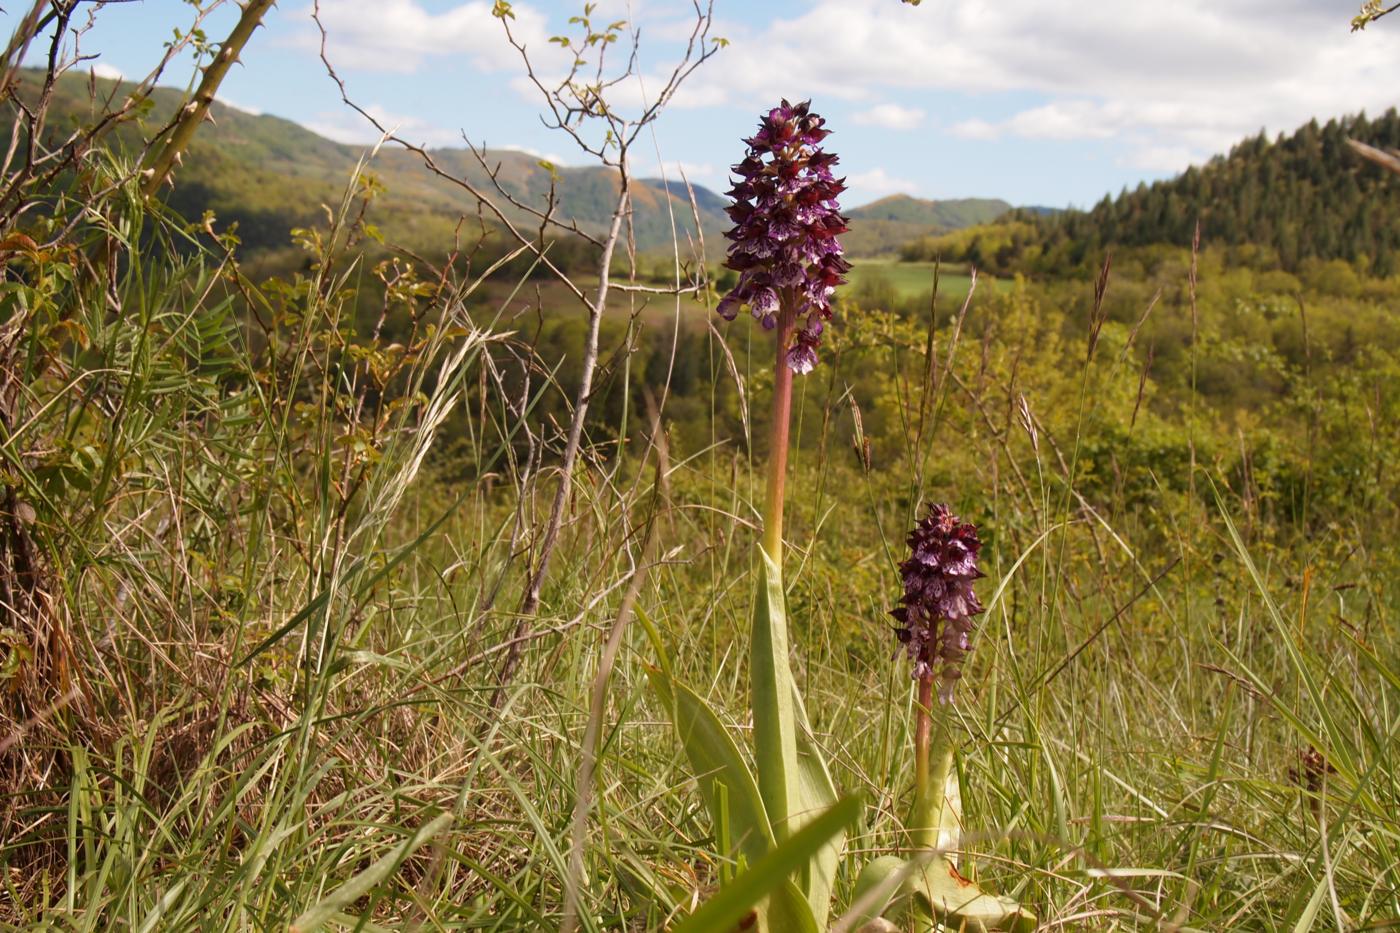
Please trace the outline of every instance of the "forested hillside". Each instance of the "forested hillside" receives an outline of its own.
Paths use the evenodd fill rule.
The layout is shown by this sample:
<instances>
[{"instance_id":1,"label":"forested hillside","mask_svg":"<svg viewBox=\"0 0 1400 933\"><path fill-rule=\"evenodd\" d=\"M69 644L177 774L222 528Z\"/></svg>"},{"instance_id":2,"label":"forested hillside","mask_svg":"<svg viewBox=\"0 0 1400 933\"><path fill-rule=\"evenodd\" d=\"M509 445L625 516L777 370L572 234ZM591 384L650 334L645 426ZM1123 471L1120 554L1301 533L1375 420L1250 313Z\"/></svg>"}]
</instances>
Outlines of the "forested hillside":
<instances>
[{"instance_id":1,"label":"forested hillside","mask_svg":"<svg viewBox=\"0 0 1400 933\"><path fill-rule=\"evenodd\" d=\"M1361 273L1381 277L1400 272L1400 186L1394 176L1361 159L1345 145L1348 137L1386 149L1400 146L1400 117L1393 108L1374 120L1362 115L1306 124L1292 134L1271 140L1263 134L1247 139L1202 167L1192 167L1178 177L1107 197L1092 209L1047 216L1027 211L1013 212L996 225L908 243L903 258L925 260L935 257L971 262L990 271L1056 274L1094 264L1105 246L1189 245L1198 219L1203 241L1213 245L1256 248L1249 262L1298 272L1308 260L1344 260Z\"/></svg>"}]
</instances>

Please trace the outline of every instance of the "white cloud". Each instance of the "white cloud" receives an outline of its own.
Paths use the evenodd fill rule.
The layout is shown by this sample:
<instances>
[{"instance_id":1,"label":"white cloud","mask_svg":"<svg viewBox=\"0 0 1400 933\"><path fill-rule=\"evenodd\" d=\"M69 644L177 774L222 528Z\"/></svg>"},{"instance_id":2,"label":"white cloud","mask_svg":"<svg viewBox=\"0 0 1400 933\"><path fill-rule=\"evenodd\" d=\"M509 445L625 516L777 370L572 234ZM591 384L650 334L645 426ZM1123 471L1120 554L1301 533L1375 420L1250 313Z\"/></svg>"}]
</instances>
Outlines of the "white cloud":
<instances>
[{"instance_id":1,"label":"white cloud","mask_svg":"<svg viewBox=\"0 0 1400 933\"><path fill-rule=\"evenodd\" d=\"M124 78L123 72L119 69L107 63L99 61L93 61L90 67L93 74L100 78L105 79L120 80Z\"/></svg>"},{"instance_id":2,"label":"white cloud","mask_svg":"<svg viewBox=\"0 0 1400 933\"><path fill-rule=\"evenodd\" d=\"M719 167L707 162L695 162L680 160L666 160L664 174L668 182L686 184L707 188L717 193L722 193L730 187L728 167ZM658 170L656 176L661 178L662 172Z\"/></svg>"},{"instance_id":3,"label":"white cloud","mask_svg":"<svg viewBox=\"0 0 1400 933\"><path fill-rule=\"evenodd\" d=\"M668 166L673 170L684 174L687 178L706 177L724 174L726 170L721 170L711 163L705 162L692 162L681 160L668 162Z\"/></svg>"},{"instance_id":4,"label":"white cloud","mask_svg":"<svg viewBox=\"0 0 1400 933\"><path fill-rule=\"evenodd\" d=\"M878 167L871 170L852 174L846 177L847 185L851 195L848 200L852 203L862 203L885 195L897 193L914 193L919 187L919 183L913 180L892 176L883 169Z\"/></svg>"},{"instance_id":5,"label":"white cloud","mask_svg":"<svg viewBox=\"0 0 1400 933\"><path fill-rule=\"evenodd\" d=\"M1179 173L1194 164L1200 164L1209 158L1208 154L1184 146L1156 145L1149 144L1134 148L1124 162L1133 167L1156 173Z\"/></svg>"},{"instance_id":6,"label":"white cloud","mask_svg":"<svg viewBox=\"0 0 1400 933\"><path fill-rule=\"evenodd\" d=\"M1006 117L966 119L951 128L963 138L1117 139L1134 152L1133 164L1176 165L1183 156L1217 152L1262 127L1288 131L1312 117L1389 107L1400 79L1400 29L1348 32L1348 9L1312 0L1130 0L1087 4L1080 0L946 0L916 8L883 0L818 0L795 17L728 34L732 42L719 61L694 76L711 98L721 91L730 104L792 96L857 100L923 93L931 110L940 90L976 94L993 101L1012 93L1036 102ZM878 104L854 119L877 126Z\"/></svg>"},{"instance_id":7,"label":"white cloud","mask_svg":"<svg viewBox=\"0 0 1400 933\"><path fill-rule=\"evenodd\" d=\"M832 99L853 102L850 123L911 131L937 118L941 94L973 95L987 109L948 128L955 137L988 141L1023 139L1113 142L1119 163L1154 172L1178 171L1263 128L1287 131L1313 117L1389 107L1400 78L1400 28L1348 33L1348 8L1312 0L945 0L915 7L886 0L808 0L786 18L764 21L756 16L716 23L710 34L725 36L732 44L688 79L672 104L675 108L738 107L755 112L778 97L815 98L818 111L829 112ZM503 78L504 85L538 107L538 91L521 76L521 61L491 13L491 0L320 0L330 56L337 67L380 72L423 72L451 57ZM689 33L683 0L647 1L644 15L626 0L608 0L608 18L644 20L642 75L611 89L612 104L632 112L661 90L669 73L663 61ZM547 39L571 28L541 0L516 0L511 28L547 82L568 58ZM911 189L915 185L875 169L852 177L853 194L870 196ZM336 114L313 127L341 139L372 143L372 129ZM402 120L401 132L434 145L458 143L458 135L422 120ZM319 34L309 25L291 41L311 51L319 46Z\"/></svg>"},{"instance_id":8,"label":"white cloud","mask_svg":"<svg viewBox=\"0 0 1400 933\"><path fill-rule=\"evenodd\" d=\"M656 72L635 76L608 89L607 99L612 109L625 113L638 113L654 102L667 85L672 74ZM691 109L724 105L730 99L727 90L721 86L697 82L692 79L681 84L667 103L667 109ZM512 83L526 98L542 100L538 90L524 77L515 79Z\"/></svg>"},{"instance_id":9,"label":"white cloud","mask_svg":"<svg viewBox=\"0 0 1400 933\"><path fill-rule=\"evenodd\" d=\"M954 125L948 130L955 136L966 139L975 140L993 140L998 139L1005 133L1004 125L994 124L979 118L964 120Z\"/></svg>"},{"instance_id":10,"label":"white cloud","mask_svg":"<svg viewBox=\"0 0 1400 933\"><path fill-rule=\"evenodd\" d=\"M543 152L527 146L512 144L490 147L494 149L523 153L537 159L549 162L557 167L566 167L569 163L564 157L554 153ZM458 136L458 142L462 141Z\"/></svg>"},{"instance_id":11,"label":"white cloud","mask_svg":"<svg viewBox=\"0 0 1400 933\"><path fill-rule=\"evenodd\" d=\"M921 108L907 107L892 103L885 103L861 111L852 118L857 125L874 126L897 130L911 130L924 124L926 114Z\"/></svg>"},{"instance_id":12,"label":"white cloud","mask_svg":"<svg viewBox=\"0 0 1400 933\"><path fill-rule=\"evenodd\" d=\"M378 105L369 105L365 109L388 131L410 143L435 147L464 145L460 132L433 124L420 118L393 113ZM325 137L345 144L370 146L380 142L380 134L368 120L348 109L329 112L323 112L304 124L309 129Z\"/></svg>"},{"instance_id":13,"label":"white cloud","mask_svg":"<svg viewBox=\"0 0 1400 933\"><path fill-rule=\"evenodd\" d=\"M1023 111L1004 121L993 123L975 119L956 124L949 130L955 135L973 139L999 139L1006 134L1028 138L1059 140L1091 138L1107 138L1114 135L1114 125L1122 125L1121 107L1107 106L1089 100L1068 100L1055 102Z\"/></svg>"},{"instance_id":14,"label":"white cloud","mask_svg":"<svg viewBox=\"0 0 1400 933\"><path fill-rule=\"evenodd\" d=\"M519 52L509 44L502 22L492 15L492 3L481 0L459 3L435 14L417 0L320 0L320 20L326 31L327 55L334 67L369 71L410 73L441 56L463 56L485 70L521 67ZM539 68L552 69L561 60L558 48L549 44L546 18L526 3L513 3L514 18L509 26L517 41L524 45ZM311 51L320 49L320 34L313 23L300 28L289 40L292 45ZM313 8L305 7L298 14L309 20Z\"/></svg>"},{"instance_id":15,"label":"white cloud","mask_svg":"<svg viewBox=\"0 0 1400 933\"><path fill-rule=\"evenodd\" d=\"M687 183L719 193L729 188L728 167L709 162L700 162L687 160L665 159L659 162L650 153L651 157L643 156L634 159L629 167L634 178L663 179L682 190Z\"/></svg>"},{"instance_id":16,"label":"white cloud","mask_svg":"<svg viewBox=\"0 0 1400 933\"><path fill-rule=\"evenodd\" d=\"M444 5L426 0L320 0L319 20L325 31L326 57L342 76L347 72L416 73L450 58L468 62L481 72L506 74L505 84L528 103L546 108L539 88L526 73L524 61L510 39L525 48L533 75L548 89L557 86L567 74L575 54L550 41L554 35L577 36L580 27L561 16L552 18L527 2L512 2L513 15L507 24L493 16L491 0L471 0ZM696 18L675 20L675 8L663 12L660 19L648 18L649 8L637 0L603 0L595 5L593 19L598 23L626 20L640 24L658 23L677 54L694 29ZM647 68L610 88L606 98L615 111L638 114L662 92L673 74L674 61ZM715 106L727 101L727 89L687 80L668 102L670 107L682 109ZM297 11L303 22L283 43L316 55L321 47L321 33L312 20L313 6ZM609 47L605 79L627 70L630 46L626 27L621 41ZM590 65L596 65L596 50L584 55ZM593 74L585 67L580 80L592 80Z\"/></svg>"},{"instance_id":17,"label":"white cloud","mask_svg":"<svg viewBox=\"0 0 1400 933\"><path fill-rule=\"evenodd\" d=\"M713 163L666 159L663 163L644 163L634 167L634 171L647 176L661 177L664 171L665 176L672 181L679 182L684 178L693 183L700 183L698 179L711 179L719 176L723 173Z\"/></svg>"},{"instance_id":18,"label":"white cloud","mask_svg":"<svg viewBox=\"0 0 1400 933\"><path fill-rule=\"evenodd\" d=\"M265 112L259 108L242 104L229 99L221 95L217 97L218 103L230 108L255 116L261 115Z\"/></svg>"}]
</instances>

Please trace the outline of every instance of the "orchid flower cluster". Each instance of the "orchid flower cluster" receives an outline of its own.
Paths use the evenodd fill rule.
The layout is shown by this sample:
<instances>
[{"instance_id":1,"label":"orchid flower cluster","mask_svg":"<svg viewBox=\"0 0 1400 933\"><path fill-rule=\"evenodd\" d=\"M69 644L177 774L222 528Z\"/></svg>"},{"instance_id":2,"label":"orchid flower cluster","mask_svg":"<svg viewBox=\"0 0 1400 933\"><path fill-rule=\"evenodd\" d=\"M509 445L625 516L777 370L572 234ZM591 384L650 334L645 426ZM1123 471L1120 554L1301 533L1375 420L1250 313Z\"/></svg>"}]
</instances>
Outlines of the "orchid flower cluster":
<instances>
[{"instance_id":1,"label":"orchid flower cluster","mask_svg":"<svg viewBox=\"0 0 1400 933\"><path fill-rule=\"evenodd\" d=\"M901 605L890 613L899 623L896 634L912 662L915 679L939 675L939 701L951 703L953 690L961 674L962 662L970 646L974 616L984 612L972 584L983 576L977 565L981 543L974 525L961 522L945 505L934 505L907 538L911 556L899 566L905 590Z\"/></svg>"},{"instance_id":2,"label":"orchid flower cluster","mask_svg":"<svg viewBox=\"0 0 1400 933\"><path fill-rule=\"evenodd\" d=\"M747 140L747 156L732 169L740 178L728 194L735 202L727 211L735 226L725 234L731 242L726 266L740 274L738 284L718 303L717 312L732 321L745 304L766 329L779 328L780 334L800 322L790 346L785 346L787 366L801 375L813 370L825 323L831 318L831 298L850 268L837 237L847 230L847 220L840 212L838 198L845 189L844 180L835 178L832 170L839 158L822 150L820 144L830 133L806 101L794 105L785 100L764 117L756 134Z\"/></svg>"},{"instance_id":3,"label":"orchid flower cluster","mask_svg":"<svg viewBox=\"0 0 1400 933\"><path fill-rule=\"evenodd\" d=\"M825 930L846 830L861 811L857 799L839 796L809 722L791 669L782 567L782 523L793 375L812 371L835 290L849 269L837 237L847 229L837 200L845 185L831 173L838 159L819 147L830 131L808 104L784 101L764 116L735 172L728 267L741 273L737 284L719 303L717 311L731 321L745 305L766 329L777 331L767 485L749 654L753 755L747 756L705 700L672 676L659 635L648 628L662 664L649 672L653 686L672 717L713 822L722 860L720 893L694 912L678 929ZM973 618L984 610L972 586L982 575L977 564L981 544L975 528L936 504L909 536L910 556L900 567L904 587L895 634L911 659L918 690L914 751L914 805L906 824L912 857L884 856L866 864L855 885L855 907L865 930L890 929L888 917L911 918L921 931L943 922L962 927L1027 929L1035 919L1011 900L992 896L961 876L946 846L956 846L958 815L948 793L953 752L945 713L971 642ZM935 679L942 703L933 701Z\"/></svg>"}]
</instances>

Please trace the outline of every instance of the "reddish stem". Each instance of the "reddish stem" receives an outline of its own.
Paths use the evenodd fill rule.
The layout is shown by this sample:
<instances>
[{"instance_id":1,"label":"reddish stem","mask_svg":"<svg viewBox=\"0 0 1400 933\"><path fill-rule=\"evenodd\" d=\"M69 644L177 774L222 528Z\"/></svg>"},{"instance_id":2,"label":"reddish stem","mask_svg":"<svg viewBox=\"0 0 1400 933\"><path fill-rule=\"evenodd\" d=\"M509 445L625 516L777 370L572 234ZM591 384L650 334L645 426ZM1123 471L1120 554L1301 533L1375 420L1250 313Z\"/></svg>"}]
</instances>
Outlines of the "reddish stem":
<instances>
[{"instance_id":1,"label":"reddish stem","mask_svg":"<svg viewBox=\"0 0 1400 933\"><path fill-rule=\"evenodd\" d=\"M770 428L769 467L766 502L764 516L764 550L776 565L781 567L782 555L784 494L789 438L792 386L792 372L787 362L788 345L794 327L793 316L785 310L779 314L777 330L772 417Z\"/></svg>"},{"instance_id":2,"label":"reddish stem","mask_svg":"<svg viewBox=\"0 0 1400 933\"><path fill-rule=\"evenodd\" d=\"M938 809L942 801L944 774L943 781L935 781L931 772L931 753L934 675L930 674L919 678L916 718L915 741L915 798L911 830L915 846L921 848L931 848L936 842Z\"/></svg>"}]
</instances>

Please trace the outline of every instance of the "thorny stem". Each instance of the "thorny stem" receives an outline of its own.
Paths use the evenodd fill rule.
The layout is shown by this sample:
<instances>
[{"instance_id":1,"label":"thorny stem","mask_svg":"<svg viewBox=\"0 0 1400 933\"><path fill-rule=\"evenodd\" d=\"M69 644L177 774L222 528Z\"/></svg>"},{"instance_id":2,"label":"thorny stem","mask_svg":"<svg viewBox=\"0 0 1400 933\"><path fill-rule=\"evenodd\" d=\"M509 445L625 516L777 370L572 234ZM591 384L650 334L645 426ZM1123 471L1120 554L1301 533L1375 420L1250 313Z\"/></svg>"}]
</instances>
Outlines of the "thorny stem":
<instances>
[{"instance_id":1,"label":"thorny stem","mask_svg":"<svg viewBox=\"0 0 1400 933\"><path fill-rule=\"evenodd\" d=\"M143 194L149 197L158 192L198 128L203 122L225 76L275 0L252 0L244 6L242 14L230 35L206 69L195 96L183 109L165 145L156 155L153 150L145 167L149 172L142 185Z\"/></svg>"}]
</instances>

